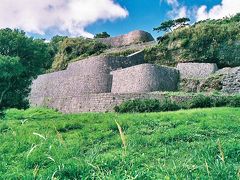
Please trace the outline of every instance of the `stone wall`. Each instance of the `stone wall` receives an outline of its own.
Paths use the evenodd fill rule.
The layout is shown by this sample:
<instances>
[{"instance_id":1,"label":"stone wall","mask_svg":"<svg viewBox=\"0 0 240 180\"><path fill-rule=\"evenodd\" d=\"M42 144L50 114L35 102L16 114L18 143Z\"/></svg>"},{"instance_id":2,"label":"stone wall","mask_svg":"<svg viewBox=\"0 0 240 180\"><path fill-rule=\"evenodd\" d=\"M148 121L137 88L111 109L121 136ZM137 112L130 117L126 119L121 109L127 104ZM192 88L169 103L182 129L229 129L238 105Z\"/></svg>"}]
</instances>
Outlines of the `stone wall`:
<instances>
[{"instance_id":1,"label":"stone wall","mask_svg":"<svg viewBox=\"0 0 240 180\"><path fill-rule=\"evenodd\" d=\"M228 71L227 75L225 75L222 81L223 89L222 87L222 92L229 93L240 93L240 67L235 67L237 68L233 68Z\"/></svg>"},{"instance_id":2,"label":"stone wall","mask_svg":"<svg viewBox=\"0 0 240 180\"><path fill-rule=\"evenodd\" d=\"M114 71L112 73L113 77L112 88L112 93L139 93L143 92L164 91L173 91L177 90L178 81L179 79L179 75L178 71L174 68L167 67L154 65L150 64L142 64L135 66L131 67L120 70Z\"/></svg>"},{"instance_id":3,"label":"stone wall","mask_svg":"<svg viewBox=\"0 0 240 180\"><path fill-rule=\"evenodd\" d=\"M143 63L144 61L144 56L143 52L138 52L126 57L115 57L101 56L93 57L83 60L76 62L70 64L66 70L52 73L48 74L40 75L37 79L33 81L31 93L29 98L42 97L62 97L73 96L77 95L81 93L106 93L111 92L112 80L112 75L110 75L110 71L124 68Z\"/></svg>"},{"instance_id":4,"label":"stone wall","mask_svg":"<svg viewBox=\"0 0 240 180\"><path fill-rule=\"evenodd\" d=\"M214 73L204 78L198 79L200 78L187 78L181 79L179 86L179 90L185 92L207 92L220 91L224 93L240 93L240 67L238 67L232 68L228 67L226 68L220 69Z\"/></svg>"},{"instance_id":5,"label":"stone wall","mask_svg":"<svg viewBox=\"0 0 240 180\"><path fill-rule=\"evenodd\" d=\"M215 73L218 69L217 65L213 63L179 63L177 66L178 71L179 69L180 74L180 78L182 79L186 78L189 79L193 78L194 79L201 78L205 78L209 76L211 74Z\"/></svg>"},{"instance_id":6,"label":"stone wall","mask_svg":"<svg viewBox=\"0 0 240 180\"><path fill-rule=\"evenodd\" d=\"M80 94L77 96L57 98L37 97L31 99L31 105L34 106L42 106L57 109L62 112L64 113L68 113L91 112L109 112L113 111L115 106L120 104L125 101L135 99L156 99L161 100L165 98L167 96L163 93L159 92L155 92L151 93L127 93L123 94L113 93L89 94L89 93L84 94ZM178 102L182 102L192 98L192 96L171 96L171 99Z\"/></svg>"},{"instance_id":7,"label":"stone wall","mask_svg":"<svg viewBox=\"0 0 240 180\"><path fill-rule=\"evenodd\" d=\"M154 41L154 39L150 33L143 31L136 30L138 31L133 31L127 34L115 37L103 38L97 39L101 42L109 45L113 47L117 47L126 46L133 44L142 43L147 42Z\"/></svg>"}]
</instances>

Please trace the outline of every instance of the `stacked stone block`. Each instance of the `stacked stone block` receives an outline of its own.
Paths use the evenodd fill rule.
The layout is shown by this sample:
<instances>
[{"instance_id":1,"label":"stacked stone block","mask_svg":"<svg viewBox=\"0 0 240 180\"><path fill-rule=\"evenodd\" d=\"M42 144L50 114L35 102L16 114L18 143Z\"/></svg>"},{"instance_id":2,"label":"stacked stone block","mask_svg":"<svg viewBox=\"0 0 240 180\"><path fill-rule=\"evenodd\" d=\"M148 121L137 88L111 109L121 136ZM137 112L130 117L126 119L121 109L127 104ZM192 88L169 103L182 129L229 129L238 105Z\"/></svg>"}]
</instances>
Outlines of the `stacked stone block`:
<instances>
[{"instance_id":1,"label":"stacked stone block","mask_svg":"<svg viewBox=\"0 0 240 180\"><path fill-rule=\"evenodd\" d=\"M206 78L211 74L215 73L218 69L217 65L213 63L179 63L177 66L178 71L179 69L180 74L180 78L183 79L197 79Z\"/></svg>"},{"instance_id":2,"label":"stacked stone block","mask_svg":"<svg viewBox=\"0 0 240 180\"><path fill-rule=\"evenodd\" d=\"M32 100L36 102L35 106L43 106L52 108L57 109L62 112L64 113L68 113L91 112L111 112L113 111L115 106L119 105L125 101L129 100L138 99L155 99L162 100L167 97L164 93L158 92L151 92L149 93L126 93L122 94L116 93L102 93L98 94L92 93L79 94L78 96L67 97L55 98L40 97L33 99ZM181 96L177 95L179 96L172 96L171 99L177 102L183 102L192 98L192 96Z\"/></svg>"},{"instance_id":3,"label":"stacked stone block","mask_svg":"<svg viewBox=\"0 0 240 180\"><path fill-rule=\"evenodd\" d=\"M226 93L240 93L240 67L238 67L230 69L230 71L226 74L228 75L225 75L222 81L223 87L222 91Z\"/></svg>"},{"instance_id":4,"label":"stacked stone block","mask_svg":"<svg viewBox=\"0 0 240 180\"><path fill-rule=\"evenodd\" d=\"M177 86L179 78L179 74L177 70L174 68L167 67L154 65L150 64L142 64L135 66L131 67L120 70L114 71L112 73L113 77L112 88L112 93L140 93L144 92L163 91L173 91L177 90Z\"/></svg>"},{"instance_id":5,"label":"stacked stone block","mask_svg":"<svg viewBox=\"0 0 240 180\"><path fill-rule=\"evenodd\" d=\"M110 73L110 71L124 68L143 63L144 61L144 55L142 51L140 51L131 55L127 57L116 57L102 56L92 57L81 61L75 62L70 64L66 70L43 75L40 75L37 79L33 81L30 97L32 104L39 104L34 100L38 97L48 97L53 98L70 97L77 96L83 93L110 93L112 85L112 76Z\"/></svg>"}]
</instances>

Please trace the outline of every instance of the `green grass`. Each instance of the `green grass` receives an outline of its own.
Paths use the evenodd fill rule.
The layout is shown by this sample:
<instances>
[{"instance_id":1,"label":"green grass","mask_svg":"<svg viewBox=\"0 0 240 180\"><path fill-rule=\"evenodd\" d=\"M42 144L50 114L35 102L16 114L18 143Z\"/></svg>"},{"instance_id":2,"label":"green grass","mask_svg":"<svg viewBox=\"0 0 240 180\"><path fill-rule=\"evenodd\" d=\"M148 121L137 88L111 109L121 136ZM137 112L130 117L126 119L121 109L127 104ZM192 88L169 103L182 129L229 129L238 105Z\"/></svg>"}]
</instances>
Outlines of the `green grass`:
<instances>
[{"instance_id":1,"label":"green grass","mask_svg":"<svg viewBox=\"0 0 240 180\"><path fill-rule=\"evenodd\" d=\"M212 108L210 109L198 109L173 112L141 114L116 114L112 113L102 114L84 114L64 115L51 110L41 109L30 109L25 111L11 110L7 111L5 119L0 121L0 179L92 179L213 179L239 179L240 169L240 108ZM120 125L124 135L120 136L119 129L115 121ZM123 146L122 139L126 138L126 150Z\"/></svg>"}]
</instances>

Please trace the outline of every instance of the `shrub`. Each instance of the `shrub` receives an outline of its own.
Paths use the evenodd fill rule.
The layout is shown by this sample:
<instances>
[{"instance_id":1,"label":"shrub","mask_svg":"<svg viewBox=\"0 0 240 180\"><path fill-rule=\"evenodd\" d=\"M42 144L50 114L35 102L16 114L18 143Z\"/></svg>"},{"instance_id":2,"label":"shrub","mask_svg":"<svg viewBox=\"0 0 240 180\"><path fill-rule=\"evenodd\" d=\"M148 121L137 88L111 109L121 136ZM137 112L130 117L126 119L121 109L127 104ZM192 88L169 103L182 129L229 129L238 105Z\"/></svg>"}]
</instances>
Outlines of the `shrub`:
<instances>
[{"instance_id":1,"label":"shrub","mask_svg":"<svg viewBox=\"0 0 240 180\"><path fill-rule=\"evenodd\" d=\"M130 113L139 112L155 112L159 111L160 107L160 102L157 100L151 99L147 99L139 100L141 99L137 99L135 100L130 100L123 103L119 106L117 106L113 109L117 112L121 113L125 113L130 112Z\"/></svg>"},{"instance_id":2,"label":"shrub","mask_svg":"<svg viewBox=\"0 0 240 180\"><path fill-rule=\"evenodd\" d=\"M112 52L106 53L106 55L114 57L125 57L130 55L138 51L133 49L132 49L128 49L123 51Z\"/></svg>"},{"instance_id":3,"label":"shrub","mask_svg":"<svg viewBox=\"0 0 240 180\"><path fill-rule=\"evenodd\" d=\"M160 101L160 111L175 111L181 109L181 106L176 103L176 101L173 101L167 98L163 99L165 100Z\"/></svg>"},{"instance_id":4,"label":"shrub","mask_svg":"<svg viewBox=\"0 0 240 180\"><path fill-rule=\"evenodd\" d=\"M147 99L139 100L141 99L134 100L130 100L123 103L119 106L117 106L114 108L115 112L124 113L130 113L141 112L139 113L146 112L152 112L169 111L173 111L181 109L181 106L177 105L177 103L176 102L166 98L167 99L165 99L161 101L154 99Z\"/></svg>"},{"instance_id":5,"label":"shrub","mask_svg":"<svg viewBox=\"0 0 240 180\"><path fill-rule=\"evenodd\" d=\"M229 104L229 97L219 96L215 97L212 97L213 101L213 106L216 107L222 107L230 105Z\"/></svg>"},{"instance_id":6,"label":"shrub","mask_svg":"<svg viewBox=\"0 0 240 180\"><path fill-rule=\"evenodd\" d=\"M228 106L233 107L240 107L240 95L236 95L236 96L229 97L229 99Z\"/></svg>"},{"instance_id":7,"label":"shrub","mask_svg":"<svg viewBox=\"0 0 240 180\"><path fill-rule=\"evenodd\" d=\"M211 97L203 95L199 94L201 95L198 95L192 98L193 99L189 101L189 108L201 108L212 107L213 105L213 101Z\"/></svg>"},{"instance_id":8,"label":"shrub","mask_svg":"<svg viewBox=\"0 0 240 180\"><path fill-rule=\"evenodd\" d=\"M193 25L188 27L178 28L173 31L168 33L159 39L159 44L147 50L145 56L147 62L153 62L157 64L166 65L174 65L180 62L189 62L212 63L216 63L220 68L228 66L233 67L240 65L240 47L239 40L240 34L239 30L240 26L240 13L235 16L219 20L208 20L196 23Z\"/></svg>"}]
</instances>

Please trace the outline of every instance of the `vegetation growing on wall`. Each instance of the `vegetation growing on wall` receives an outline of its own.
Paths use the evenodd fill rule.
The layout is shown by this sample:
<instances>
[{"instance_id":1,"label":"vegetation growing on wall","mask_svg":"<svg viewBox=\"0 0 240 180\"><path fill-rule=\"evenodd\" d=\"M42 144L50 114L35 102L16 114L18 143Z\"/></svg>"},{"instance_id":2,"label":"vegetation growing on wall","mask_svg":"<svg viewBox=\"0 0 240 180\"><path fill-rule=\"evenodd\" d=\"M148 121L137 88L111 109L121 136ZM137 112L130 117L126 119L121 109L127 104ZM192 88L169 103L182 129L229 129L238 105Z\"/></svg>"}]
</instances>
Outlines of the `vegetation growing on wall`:
<instances>
[{"instance_id":1,"label":"vegetation growing on wall","mask_svg":"<svg viewBox=\"0 0 240 180\"><path fill-rule=\"evenodd\" d=\"M237 14L236 16L219 20L207 20L196 23L193 25L175 29L173 32L167 33L162 37L161 37L158 45L149 49L145 50L146 54L145 58L147 62L151 62L159 64L175 66L179 62L195 62L216 63L220 68L228 66L232 67L236 66L240 66L240 14Z\"/></svg>"},{"instance_id":2,"label":"vegetation growing on wall","mask_svg":"<svg viewBox=\"0 0 240 180\"><path fill-rule=\"evenodd\" d=\"M103 50L107 49L109 47L108 46L96 40L92 39L88 39L81 37L77 37L79 38L66 38L59 44L59 48L55 57L52 65L52 69L53 71L65 69L70 61L77 58L81 59L92 55L97 55L103 52Z\"/></svg>"},{"instance_id":3,"label":"vegetation growing on wall","mask_svg":"<svg viewBox=\"0 0 240 180\"><path fill-rule=\"evenodd\" d=\"M130 55L138 51L139 50L133 49L126 49L128 50L114 52L110 52L106 53L106 55L114 57L125 57Z\"/></svg>"}]
</instances>

